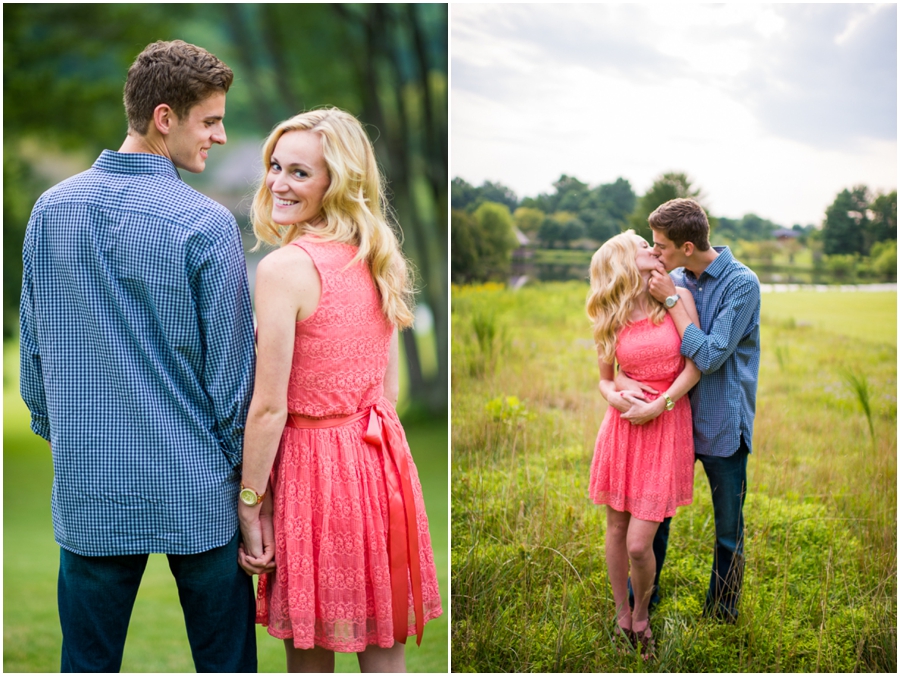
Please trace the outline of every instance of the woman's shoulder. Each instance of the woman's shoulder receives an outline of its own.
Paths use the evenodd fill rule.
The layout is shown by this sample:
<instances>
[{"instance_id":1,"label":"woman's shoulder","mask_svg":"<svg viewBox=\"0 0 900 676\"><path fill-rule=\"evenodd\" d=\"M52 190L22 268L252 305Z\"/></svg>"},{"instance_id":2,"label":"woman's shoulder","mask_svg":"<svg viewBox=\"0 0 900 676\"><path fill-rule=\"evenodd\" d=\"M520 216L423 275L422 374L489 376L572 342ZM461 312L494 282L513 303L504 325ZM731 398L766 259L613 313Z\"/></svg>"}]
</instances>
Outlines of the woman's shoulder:
<instances>
[{"instance_id":1,"label":"woman's shoulder","mask_svg":"<svg viewBox=\"0 0 900 676\"><path fill-rule=\"evenodd\" d=\"M310 254L303 248L290 243L283 246L271 252L262 258L257 265L256 274L257 279L282 279L286 277L294 278L309 275L317 275L314 262Z\"/></svg>"}]
</instances>

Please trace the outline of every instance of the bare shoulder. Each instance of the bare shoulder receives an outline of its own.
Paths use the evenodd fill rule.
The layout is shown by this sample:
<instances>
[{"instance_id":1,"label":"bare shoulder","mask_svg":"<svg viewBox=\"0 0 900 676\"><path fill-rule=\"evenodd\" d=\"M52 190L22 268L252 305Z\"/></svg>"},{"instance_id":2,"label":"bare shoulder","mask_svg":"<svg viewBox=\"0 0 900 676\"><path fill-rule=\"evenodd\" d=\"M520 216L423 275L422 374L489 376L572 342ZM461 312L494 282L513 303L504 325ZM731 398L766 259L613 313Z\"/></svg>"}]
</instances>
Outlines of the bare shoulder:
<instances>
[{"instance_id":1,"label":"bare shoulder","mask_svg":"<svg viewBox=\"0 0 900 676\"><path fill-rule=\"evenodd\" d=\"M318 283L318 274L312 259L306 251L299 247L291 245L286 245L268 254L259 262L256 272L257 280L265 282L289 283L293 286L306 286L311 283Z\"/></svg>"}]
</instances>

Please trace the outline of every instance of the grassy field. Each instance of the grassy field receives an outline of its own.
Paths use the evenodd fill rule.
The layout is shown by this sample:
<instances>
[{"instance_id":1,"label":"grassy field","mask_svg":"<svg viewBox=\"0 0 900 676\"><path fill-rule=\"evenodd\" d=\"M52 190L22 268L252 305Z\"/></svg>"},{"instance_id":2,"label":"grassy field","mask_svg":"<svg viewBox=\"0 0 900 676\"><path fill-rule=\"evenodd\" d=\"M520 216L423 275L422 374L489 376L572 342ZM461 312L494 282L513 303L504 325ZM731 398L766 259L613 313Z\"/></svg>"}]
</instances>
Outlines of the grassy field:
<instances>
[{"instance_id":1,"label":"grassy field","mask_svg":"<svg viewBox=\"0 0 900 676\"><path fill-rule=\"evenodd\" d=\"M696 465L694 502L673 518L669 552L662 580L662 601L652 619L660 659L647 665L634 655L618 656L609 642L615 616L603 552L605 512L588 498L589 467L605 404L597 389L598 373L590 328L583 309L587 285L574 282L527 286L514 293L497 286L457 288L453 290L452 531L452 670L460 672L615 672L623 671L706 672L896 672L896 486L896 293L764 294L762 302L762 358L753 452L748 465L749 492L746 503L746 572L740 619L734 627L701 618L714 540L710 492L701 465Z\"/></svg>"},{"instance_id":2,"label":"grassy field","mask_svg":"<svg viewBox=\"0 0 900 676\"><path fill-rule=\"evenodd\" d=\"M52 467L48 444L30 431L28 411L18 394L18 346L4 344L3 466L4 568L3 602L4 672L58 672L61 638L56 606L56 585L59 551L53 537L49 510ZM418 424L407 427L408 438L422 479L445 615L427 624L421 648L410 640L406 649L408 670L418 672L446 672L448 663L449 589L448 583L447 444L446 424ZM193 667L176 589L164 555L151 555L134 610L124 654L122 672L193 672ZM285 672L283 642L269 636L261 626L257 628L260 672ZM340 672L359 672L355 655L337 655L336 670Z\"/></svg>"}]
</instances>

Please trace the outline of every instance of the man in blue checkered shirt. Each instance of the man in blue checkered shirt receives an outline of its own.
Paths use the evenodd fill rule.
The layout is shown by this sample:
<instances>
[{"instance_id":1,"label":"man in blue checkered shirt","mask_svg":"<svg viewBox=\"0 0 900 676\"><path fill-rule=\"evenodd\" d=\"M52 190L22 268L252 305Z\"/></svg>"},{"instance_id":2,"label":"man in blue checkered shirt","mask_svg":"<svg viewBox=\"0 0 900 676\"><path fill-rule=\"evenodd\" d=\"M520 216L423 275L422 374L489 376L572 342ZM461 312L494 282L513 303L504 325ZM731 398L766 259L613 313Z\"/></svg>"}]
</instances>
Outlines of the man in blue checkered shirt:
<instances>
[{"instance_id":1,"label":"man in blue checkered shirt","mask_svg":"<svg viewBox=\"0 0 900 676\"><path fill-rule=\"evenodd\" d=\"M232 71L213 55L195 46L176 41L150 44L130 67L124 91L129 133L118 152L104 151L90 169L59 184L40 197L29 220L23 253L24 271L20 311L22 396L32 412L31 429L51 443L54 471L51 510L60 556L58 603L63 637L61 671L118 672L132 609L149 553L166 553L176 581L197 671L256 672L253 584L238 566L237 504L244 423L254 375L253 324L245 263L237 223L227 209L183 184L177 169L202 172L211 146L226 143L223 120Z\"/></svg>"},{"instance_id":2,"label":"man in blue checkered shirt","mask_svg":"<svg viewBox=\"0 0 900 676\"><path fill-rule=\"evenodd\" d=\"M744 567L743 545L744 533L743 506L747 488L747 458L751 451L760 355L760 288L757 276L733 257L728 247L710 247L708 219L702 207L692 199L671 199L648 216L657 257L669 275L655 270L649 284L650 293L665 305L682 338L681 354L691 359L703 374L690 393L696 459L702 462L712 493L716 539L710 582L703 613L730 622L736 621ZM666 552L671 518L659 526L653 546L657 567L651 604L658 603L659 578ZM676 291L676 286L690 290L700 317L701 326L694 326ZM637 403L623 418L640 417L645 406Z\"/></svg>"}]
</instances>

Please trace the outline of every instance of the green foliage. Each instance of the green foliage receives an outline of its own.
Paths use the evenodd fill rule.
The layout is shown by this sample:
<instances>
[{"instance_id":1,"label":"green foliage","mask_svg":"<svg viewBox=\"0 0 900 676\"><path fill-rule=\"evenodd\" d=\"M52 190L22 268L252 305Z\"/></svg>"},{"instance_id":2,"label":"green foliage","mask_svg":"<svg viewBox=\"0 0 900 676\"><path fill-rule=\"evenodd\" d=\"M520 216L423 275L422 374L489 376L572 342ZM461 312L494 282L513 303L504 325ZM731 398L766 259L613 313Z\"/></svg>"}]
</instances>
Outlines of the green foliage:
<instances>
[{"instance_id":1,"label":"green foliage","mask_svg":"<svg viewBox=\"0 0 900 676\"><path fill-rule=\"evenodd\" d=\"M844 189L836 197L834 201L826 210L826 217L821 231L825 254L833 255L838 254L848 255L857 254L876 257L875 246L882 242L889 241L896 242L897 236L896 216L897 210L896 191L886 194L877 193L873 196L865 185L860 185L850 189Z\"/></svg>"},{"instance_id":2,"label":"green foliage","mask_svg":"<svg viewBox=\"0 0 900 676\"><path fill-rule=\"evenodd\" d=\"M451 215L451 273L454 283L461 283L505 278L509 273L512 251L519 245L515 235L512 217L506 205L490 202L483 202L470 214L461 210L452 210Z\"/></svg>"},{"instance_id":3,"label":"green foliage","mask_svg":"<svg viewBox=\"0 0 900 676\"><path fill-rule=\"evenodd\" d=\"M483 202L492 202L506 205L510 211L516 210L518 203L518 199L513 190L499 183L486 181L478 188L472 186L463 179L456 177L451 182L451 205L452 209L464 210L470 213L476 210Z\"/></svg>"},{"instance_id":4,"label":"green foliage","mask_svg":"<svg viewBox=\"0 0 900 676\"><path fill-rule=\"evenodd\" d=\"M866 253L864 231L868 224L867 210L868 206L868 189L864 186L857 186L851 190L845 189L838 194L834 201L826 210L826 216L822 231L825 255L841 254L850 255L856 253Z\"/></svg>"},{"instance_id":5,"label":"green foliage","mask_svg":"<svg viewBox=\"0 0 900 676\"><path fill-rule=\"evenodd\" d=\"M691 198L701 202L701 189L693 187L691 181L685 173L667 172L656 179L651 187L637 202L637 206L628 218L628 227L647 240L652 242L652 233L648 224L648 218L655 209L666 202L678 198Z\"/></svg>"},{"instance_id":6,"label":"green foliage","mask_svg":"<svg viewBox=\"0 0 900 676\"><path fill-rule=\"evenodd\" d=\"M747 560L740 620L733 627L701 618L714 536L711 498L703 470L697 465L693 504L679 510L672 527L660 606L652 618L660 659L647 665L635 654L619 655L611 645L614 611L603 552L605 513L588 499L589 464L605 406L597 391L596 355L583 309L587 285L574 282L527 286L513 293L498 286L453 288L452 561L453 590L452 669L456 672L618 672L622 671L719 672L896 672L896 294L828 293L766 294L763 299L762 356L753 454L748 468L750 489L745 507ZM492 310L514 328L491 376L476 376L467 369L466 341L456 335L475 313ZM857 396L848 390L839 369L848 362L866 376L875 443L868 442ZM510 424L516 409L496 393L513 391L531 415L526 424Z\"/></svg>"},{"instance_id":7,"label":"green foliage","mask_svg":"<svg viewBox=\"0 0 900 676\"><path fill-rule=\"evenodd\" d=\"M727 237L733 240L759 241L766 240L771 240L773 232L780 227L775 223L752 214L746 214L741 219L719 218L716 230L717 237Z\"/></svg>"},{"instance_id":8,"label":"green foliage","mask_svg":"<svg viewBox=\"0 0 900 676\"><path fill-rule=\"evenodd\" d=\"M231 67L236 77L228 96L227 128L230 142L241 136L260 142L276 123L305 109L336 105L356 115L368 129L389 191L390 206L404 234L403 247L418 273L419 303L430 308L437 328L433 335L439 368L432 375L414 381L415 398L434 412L446 410L446 379L449 371L447 336L448 219L447 128L447 5L434 3L330 4L326 3L146 4L4 4L4 218L20 207L5 204L23 194L32 204L38 193L69 174L58 149L95 156L101 148L119 148L127 130L121 94L128 68L143 47L156 40L182 39L208 48ZM7 170L7 153L46 172L36 190L19 181L25 172ZM4 268L13 272L21 252L21 232L13 229L4 240ZM238 187L239 194L222 196L219 184L205 187L215 199L239 203L248 187ZM5 291L4 320L17 310ZM411 364L412 371L422 372L420 364Z\"/></svg>"},{"instance_id":9,"label":"green foliage","mask_svg":"<svg viewBox=\"0 0 900 676\"><path fill-rule=\"evenodd\" d=\"M545 213L538 209L526 207L519 207L514 211L513 215L515 226L524 234L531 238L535 237L545 217Z\"/></svg>"},{"instance_id":10,"label":"green foliage","mask_svg":"<svg viewBox=\"0 0 900 676\"><path fill-rule=\"evenodd\" d=\"M895 190L887 194L877 194L868 207L872 213L869 230L869 241L876 243L890 241L896 242L897 236L897 191ZM870 248L870 255L874 257L875 255Z\"/></svg>"},{"instance_id":11,"label":"green foliage","mask_svg":"<svg viewBox=\"0 0 900 676\"><path fill-rule=\"evenodd\" d=\"M583 228L583 232L575 226L567 233L564 228L548 225L543 237L538 237L548 242L569 241L585 236L601 242L619 233L623 227L628 214L633 210L636 198L629 182L619 177L614 183L602 184L593 188L573 177L563 175L554 184L555 192L551 194L542 194L535 198L526 198L522 200L522 206L540 211L545 214L568 213L579 220ZM557 218L559 226L569 221Z\"/></svg>"},{"instance_id":12,"label":"green foliage","mask_svg":"<svg viewBox=\"0 0 900 676\"><path fill-rule=\"evenodd\" d=\"M22 245L32 205L39 195L39 190L29 166L15 153L11 150L11 144L5 144L3 152L3 183L8 188L4 191L3 210L3 245L4 253L3 276L3 337L5 341L18 331L18 309L21 292L22 274Z\"/></svg>"},{"instance_id":13,"label":"green foliage","mask_svg":"<svg viewBox=\"0 0 900 676\"><path fill-rule=\"evenodd\" d=\"M896 240L886 240L876 243L872 248L870 254L872 261L872 265L876 273L890 280L896 280L897 270L897 244Z\"/></svg>"},{"instance_id":14,"label":"green foliage","mask_svg":"<svg viewBox=\"0 0 900 676\"><path fill-rule=\"evenodd\" d=\"M857 254L833 254L825 257L824 262L826 268L835 280L847 282L853 281L856 277L857 269L859 258Z\"/></svg>"},{"instance_id":15,"label":"green foliage","mask_svg":"<svg viewBox=\"0 0 900 676\"><path fill-rule=\"evenodd\" d=\"M514 396L503 396L490 400L484 407L495 421L510 425L518 424L534 418L534 414L528 411L524 403Z\"/></svg>"},{"instance_id":16,"label":"green foliage","mask_svg":"<svg viewBox=\"0 0 900 676\"><path fill-rule=\"evenodd\" d=\"M871 437L874 445L875 439L875 434L872 416L872 407L870 397L870 391L868 379L864 373L855 371L850 368L846 368L841 370L844 381L858 400L867 420Z\"/></svg>"},{"instance_id":17,"label":"green foliage","mask_svg":"<svg viewBox=\"0 0 900 676\"><path fill-rule=\"evenodd\" d=\"M126 127L122 98L125 75L138 52L146 45L168 34L191 13L189 7L181 6L64 3L60 4L4 4L4 127L7 138L18 142L24 136L34 136L72 148L89 147L93 154L105 147L118 147L125 135Z\"/></svg>"}]
</instances>

